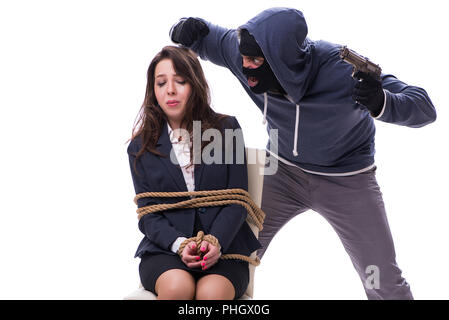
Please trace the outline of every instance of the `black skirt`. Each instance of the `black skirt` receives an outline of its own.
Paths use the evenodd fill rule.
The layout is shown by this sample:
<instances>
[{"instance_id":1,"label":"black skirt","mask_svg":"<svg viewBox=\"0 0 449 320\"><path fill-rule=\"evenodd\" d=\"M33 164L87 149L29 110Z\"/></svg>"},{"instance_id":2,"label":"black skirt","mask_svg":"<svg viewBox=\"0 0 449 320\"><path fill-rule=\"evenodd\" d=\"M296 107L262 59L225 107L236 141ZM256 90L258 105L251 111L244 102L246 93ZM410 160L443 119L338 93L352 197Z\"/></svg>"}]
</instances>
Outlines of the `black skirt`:
<instances>
[{"instance_id":1,"label":"black skirt","mask_svg":"<svg viewBox=\"0 0 449 320\"><path fill-rule=\"evenodd\" d=\"M186 266L178 255L145 253L141 258L139 268L139 272L142 285L147 290L156 294L155 289L156 282L160 275L165 272L172 269L180 269L189 272L197 282L203 276L211 274L217 274L225 277L233 284L235 291L235 295L234 299L240 298L245 292L249 283L249 263L244 261L233 259L226 260L220 259L211 267L204 270L200 268L190 268ZM194 234L203 229L197 212L195 215Z\"/></svg>"},{"instance_id":2,"label":"black skirt","mask_svg":"<svg viewBox=\"0 0 449 320\"><path fill-rule=\"evenodd\" d=\"M235 291L235 299L240 298L245 292L249 283L249 271L248 262L233 259L227 260L221 259L213 266L205 270L198 268L193 269L186 266L178 255L160 254L154 254L146 253L141 257L141 261L139 267L140 279L142 284L145 289L156 294L155 289L156 282L160 275L169 270L174 269L180 269L189 272L194 278L197 281L204 276L212 274L217 274L225 277L233 284Z\"/></svg>"}]
</instances>

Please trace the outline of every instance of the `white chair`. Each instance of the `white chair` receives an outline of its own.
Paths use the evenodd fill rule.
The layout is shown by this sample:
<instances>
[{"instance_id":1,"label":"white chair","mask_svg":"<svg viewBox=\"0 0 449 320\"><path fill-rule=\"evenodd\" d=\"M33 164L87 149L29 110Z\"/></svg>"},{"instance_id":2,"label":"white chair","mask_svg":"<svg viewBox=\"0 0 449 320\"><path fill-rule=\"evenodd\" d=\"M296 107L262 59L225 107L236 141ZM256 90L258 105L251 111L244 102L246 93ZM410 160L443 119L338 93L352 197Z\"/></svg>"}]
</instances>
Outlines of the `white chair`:
<instances>
[{"instance_id":1,"label":"white chair","mask_svg":"<svg viewBox=\"0 0 449 320\"><path fill-rule=\"evenodd\" d=\"M260 149L246 148L248 175L248 191L255 203L260 207L261 205L263 185L265 158L265 150ZM152 300L156 299L156 295L149 291L145 290L141 284L140 284L138 289L134 291L125 297L124 300ZM238 300L249 300L253 298L254 280L255 266L249 264L250 278L248 287L244 295ZM249 224L257 238L259 232L258 228L254 224L250 223ZM251 256L254 260L256 256L256 252L253 252Z\"/></svg>"}]
</instances>

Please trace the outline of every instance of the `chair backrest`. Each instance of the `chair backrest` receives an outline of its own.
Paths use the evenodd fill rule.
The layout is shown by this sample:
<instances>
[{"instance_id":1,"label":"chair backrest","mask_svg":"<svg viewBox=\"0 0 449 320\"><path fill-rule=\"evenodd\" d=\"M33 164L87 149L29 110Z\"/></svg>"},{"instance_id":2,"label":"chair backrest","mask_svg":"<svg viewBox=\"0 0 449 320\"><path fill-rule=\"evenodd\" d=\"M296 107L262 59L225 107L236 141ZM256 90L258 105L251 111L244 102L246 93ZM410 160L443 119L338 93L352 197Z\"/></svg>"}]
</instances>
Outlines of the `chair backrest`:
<instances>
[{"instance_id":1,"label":"chair backrest","mask_svg":"<svg viewBox=\"0 0 449 320\"><path fill-rule=\"evenodd\" d=\"M247 163L248 173L248 191L251 197L256 204L260 207L261 206L263 186L264 173L265 159L266 155L266 151L262 149L246 148ZM250 275L250 279L248 287L245 293L244 297L248 299L253 298L254 280L255 266L250 264L249 267ZM250 223L249 224L256 237L258 237L259 230L254 224ZM256 257L256 251L251 255L252 259Z\"/></svg>"},{"instance_id":2,"label":"chair backrest","mask_svg":"<svg viewBox=\"0 0 449 320\"><path fill-rule=\"evenodd\" d=\"M263 183L264 175L264 170L266 155L266 151L262 149L246 148L247 161L248 175L248 190L251 195L254 202L260 207L262 198Z\"/></svg>"}]
</instances>

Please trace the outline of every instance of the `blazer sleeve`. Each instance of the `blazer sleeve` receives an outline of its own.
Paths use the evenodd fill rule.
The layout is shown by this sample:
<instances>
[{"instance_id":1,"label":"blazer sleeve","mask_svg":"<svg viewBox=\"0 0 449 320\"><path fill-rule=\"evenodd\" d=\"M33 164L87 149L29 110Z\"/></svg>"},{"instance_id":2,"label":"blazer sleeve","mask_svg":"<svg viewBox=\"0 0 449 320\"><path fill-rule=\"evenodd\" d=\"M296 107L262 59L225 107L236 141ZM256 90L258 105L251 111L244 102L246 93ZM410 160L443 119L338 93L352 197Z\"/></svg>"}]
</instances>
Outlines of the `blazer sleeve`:
<instances>
[{"instance_id":1,"label":"blazer sleeve","mask_svg":"<svg viewBox=\"0 0 449 320\"><path fill-rule=\"evenodd\" d=\"M179 237L185 237L185 235L178 231L162 213L150 213L143 216L139 221L138 226L141 232L152 242L164 249L169 250L172 243ZM136 194L155 191L155 187L150 185L148 180L146 179L146 175L142 161L143 156L137 161L135 169L134 164L139 147L137 142L133 140L128 147L129 162L134 186ZM159 203L155 198L142 198L138 200L138 208Z\"/></svg>"},{"instance_id":2,"label":"blazer sleeve","mask_svg":"<svg viewBox=\"0 0 449 320\"><path fill-rule=\"evenodd\" d=\"M217 216L211 226L210 233L218 239L222 248L222 252L226 252L240 228L245 221L248 213L244 207L236 204L224 206ZM246 158L244 151L243 133L237 120L233 117L233 130L237 129L235 137L232 141L226 141L225 144L232 143L233 156L231 164L225 164L228 166L227 189L240 188L248 191L248 180ZM243 151L243 156L239 159L238 155Z\"/></svg>"},{"instance_id":3,"label":"blazer sleeve","mask_svg":"<svg viewBox=\"0 0 449 320\"><path fill-rule=\"evenodd\" d=\"M386 122L415 128L424 126L435 121L436 119L436 111L426 91L421 88L413 86L409 86L392 75L383 75L382 82L385 94L385 106L381 113L376 119Z\"/></svg>"}]
</instances>

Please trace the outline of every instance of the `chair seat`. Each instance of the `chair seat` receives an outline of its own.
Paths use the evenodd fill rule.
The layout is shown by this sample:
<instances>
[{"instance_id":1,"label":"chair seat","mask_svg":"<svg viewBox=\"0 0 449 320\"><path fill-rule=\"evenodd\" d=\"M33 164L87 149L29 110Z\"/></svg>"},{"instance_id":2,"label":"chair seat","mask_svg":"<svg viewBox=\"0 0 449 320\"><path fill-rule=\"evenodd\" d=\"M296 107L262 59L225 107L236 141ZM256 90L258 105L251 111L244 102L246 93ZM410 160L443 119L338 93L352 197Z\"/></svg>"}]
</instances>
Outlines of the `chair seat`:
<instances>
[{"instance_id":1,"label":"chair seat","mask_svg":"<svg viewBox=\"0 0 449 320\"><path fill-rule=\"evenodd\" d=\"M151 292L146 290L142 287L141 287L131 293L125 297L124 296L124 300L154 300L156 299L156 295Z\"/></svg>"},{"instance_id":2,"label":"chair seat","mask_svg":"<svg viewBox=\"0 0 449 320\"><path fill-rule=\"evenodd\" d=\"M142 287L134 291L125 297L124 296L124 300L156 300L156 295L151 292L146 290ZM252 298L245 293L243 296L238 299L239 300L251 300Z\"/></svg>"}]
</instances>

